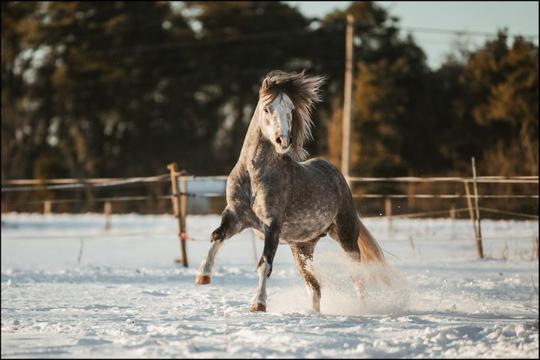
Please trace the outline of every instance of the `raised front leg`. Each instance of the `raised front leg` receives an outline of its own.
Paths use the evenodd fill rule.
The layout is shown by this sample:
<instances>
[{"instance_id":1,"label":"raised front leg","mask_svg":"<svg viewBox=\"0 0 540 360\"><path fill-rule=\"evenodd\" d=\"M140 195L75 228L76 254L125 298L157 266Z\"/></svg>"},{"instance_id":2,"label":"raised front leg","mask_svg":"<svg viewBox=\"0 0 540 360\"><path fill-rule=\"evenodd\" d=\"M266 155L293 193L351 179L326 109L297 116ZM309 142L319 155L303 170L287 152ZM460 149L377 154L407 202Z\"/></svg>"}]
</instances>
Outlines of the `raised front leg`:
<instances>
[{"instance_id":1,"label":"raised front leg","mask_svg":"<svg viewBox=\"0 0 540 360\"><path fill-rule=\"evenodd\" d=\"M216 256L224 240L231 237L245 228L236 214L235 211L227 207L222 214L221 225L211 233L211 246L206 257L202 261L198 273L197 272L195 283L200 285L209 284L211 281L211 275Z\"/></svg>"},{"instance_id":2,"label":"raised front leg","mask_svg":"<svg viewBox=\"0 0 540 360\"><path fill-rule=\"evenodd\" d=\"M308 242L296 243L291 243L290 245L293 256L298 270L304 279L308 293L311 298L312 305L312 309L317 312L320 312L320 301L321 297L320 284L314 275L313 266L313 255L316 243L318 242L319 238Z\"/></svg>"},{"instance_id":3,"label":"raised front leg","mask_svg":"<svg viewBox=\"0 0 540 360\"><path fill-rule=\"evenodd\" d=\"M221 242L224 240L229 238L243 230L247 224L244 224L240 219L235 210L228 207L222 213L221 223L219 227L212 232L211 237L211 242Z\"/></svg>"},{"instance_id":4,"label":"raised front leg","mask_svg":"<svg viewBox=\"0 0 540 360\"><path fill-rule=\"evenodd\" d=\"M281 229L281 224L277 221L271 221L270 226L265 226L265 243L263 253L258 264L257 269L259 280L258 288L250 306L250 312L262 311L266 311L266 301L267 297L266 290L266 280L270 275L272 271L272 264L279 242L279 237Z\"/></svg>"},{"instance_id":5,"label":"raised front leg","mask_svg":"<svg viewBox=\"0 0 540 360\"><path fill-rule=\"evenodd\" d=\"M210 284L211 280L211 275L214 264L215 258L222 244L222 241L213 241L207 255L202 261L198 272L196 276L195 284L202 285Z\"/></svg>"}]
</instances>

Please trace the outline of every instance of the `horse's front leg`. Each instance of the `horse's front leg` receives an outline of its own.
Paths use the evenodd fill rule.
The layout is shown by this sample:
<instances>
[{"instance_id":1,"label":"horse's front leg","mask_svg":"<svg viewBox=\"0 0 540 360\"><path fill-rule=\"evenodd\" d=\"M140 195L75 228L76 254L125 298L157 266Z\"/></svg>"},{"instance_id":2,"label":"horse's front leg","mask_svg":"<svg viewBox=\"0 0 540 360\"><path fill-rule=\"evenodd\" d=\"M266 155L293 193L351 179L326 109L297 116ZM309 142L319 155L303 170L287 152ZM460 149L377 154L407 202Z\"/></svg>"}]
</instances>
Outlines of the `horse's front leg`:
<instances>
[{"instance_id":1,"label":"horse's front leg","mask_svg":"<svg viewBox=\"0 0 540 360\"><path fill-rule=\"evenodd\" d=\"M262 311L266 311L266 301L267 297L266 290L266 281L272 271L272 263L279 243L279 239L281 228L281 223L275 220L271 220L270 226L265 226L265 243L263 253L257 266L257 270L259 277L259 282L257 291L250 307L250 312Z\"/></svg>"},{"instance_id":2,"label":"horse's front leg","mask_svg":"<svg viewBox=\"0 0 540 360\"><path fill-rule=\"evenodd\" d=\"M211 275L216 256L225 239L228 239L242 230L247 226L238 216L236 212L228 206L223 212L220 226L211 233L211 246L206 257L202 261L198 273L197 272L195 283L201 285L211 283Z\"/></svg>"}]
</instances>

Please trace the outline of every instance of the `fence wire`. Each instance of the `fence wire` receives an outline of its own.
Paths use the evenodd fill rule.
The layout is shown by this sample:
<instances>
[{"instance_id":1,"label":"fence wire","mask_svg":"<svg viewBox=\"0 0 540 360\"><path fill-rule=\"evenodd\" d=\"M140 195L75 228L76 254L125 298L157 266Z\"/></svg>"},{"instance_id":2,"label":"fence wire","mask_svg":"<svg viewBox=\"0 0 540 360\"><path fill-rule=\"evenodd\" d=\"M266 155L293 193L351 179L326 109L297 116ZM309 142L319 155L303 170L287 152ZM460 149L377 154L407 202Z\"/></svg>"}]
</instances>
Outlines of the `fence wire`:
<instances>
[{"instance_id":1,"label":"fence wire","mask_svg":"<svg viewBox=\"0 0 540 360\"><path fill-rule=\"evenodd\" d=\"M75 179L55 179L45 180L27 179L9 180L4 183L10 186L2 185L1 193L47 190L83 189L92 188L118 188L142 183L161 182L170 180L171 173L156 176L125 178L117 179L113 178ZM446 194L354 194L355 198L391 198L402 199L406 198L427 199L455 199L481 198L489 199L539 199L538 194L510 195L486 194L478 195ZM179 195L194 198L201 198L224 197L224 193L198 193L182 191L174 194L155 196L133 196L99 197L91 199L96 203L171 199ZM374 177L350 177L351 182L473 182L474 178L460 177L392 177L388 178ZM512 177L496 176L484 176L475 178L477 182L488 183L525 183L529 184L538 183L538 176L516 176ZM87 202L88 199L63 198L65 199L47 199L27 202L23 204L43 204L74 203ZM506 211L491 208L479 207L482 211L535 219L540 218L534 214ZM402 218L447 214L450 210L443 210L404 214L391 215L392 218ZM178 177L182 176L187 179L197 179L196 176L188 175L183 171L172 174ZM226 180L228 176L207 176L206 179ZM466 208L452 210L457 213L469 210ZM27 184L45 184L30 186Z\"/></svg>"}]
</instances>

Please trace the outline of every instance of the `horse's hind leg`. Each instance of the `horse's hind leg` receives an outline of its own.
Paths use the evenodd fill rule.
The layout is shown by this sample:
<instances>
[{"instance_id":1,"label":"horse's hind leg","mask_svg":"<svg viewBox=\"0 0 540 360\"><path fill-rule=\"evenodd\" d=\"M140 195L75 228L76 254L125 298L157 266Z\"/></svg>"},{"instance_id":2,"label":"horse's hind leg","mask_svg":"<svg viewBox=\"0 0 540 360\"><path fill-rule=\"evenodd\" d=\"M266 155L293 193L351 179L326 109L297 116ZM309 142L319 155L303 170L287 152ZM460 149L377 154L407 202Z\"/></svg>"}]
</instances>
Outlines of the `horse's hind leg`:
<instances>
[{"instance_id":1,"label":"horse's hind leg","mask_svg":"<svg viewBox=\"0 0 540 360\"><path fill-rule=\"evenodd\" d=\"M231 237L245 228L245 224L243 224L237 216L235 211L227 207L223 212L220 226L212 232L211 239L211 246L206 257L202 261L198 273L197 272L195 283L201 285L211 283L211 275L216 256L224 240Z\"/></svg>"},{"instance_id":2,"label":"horse's hind leg","mask_svg":"<svg viewBox=\"0 0 540 360\"><path fill-rule=\"evenodd\" d=\"M313 256L314 250L319 238L318 238L311 241L298 243L290 243L291 250L298 270L303 277L309 294L311 298L313 311L320 312L320 300L321 296L320 285L313 273Z\"/></svg>"},{"instance_id":3,"label":"horse's hind leg","mask_svg":"<svg viewBox=\"0 0 540 360\"><path fill-rule=\"evenodd\" d=\"M331 225L328 231L329 235L340 244L340 245L349 257L355 262L360 263L361 256L360 255L360 249L357 241L358 237L358 230L353 223L349 224L339 221L335 224ZM357 272L353 271L350 274L354 287L359 297L363 300L366 295L366 290L364 280Z\"/></svg>"},{"instance_id":4,"label":"horse's hind leg","mask_svg":"<svg viewBox=\"0 0 540 360\"><path fill-rule=\"evenodd\" d=\"M359 233L358 224L353 221L345 221L338 215L336 218L336 222L329 227L328 232L331 237L336 240L349 257L355 261L360 262L361 255L359 246L358 241L358 235Z\"/></svg>"}]
</instances>

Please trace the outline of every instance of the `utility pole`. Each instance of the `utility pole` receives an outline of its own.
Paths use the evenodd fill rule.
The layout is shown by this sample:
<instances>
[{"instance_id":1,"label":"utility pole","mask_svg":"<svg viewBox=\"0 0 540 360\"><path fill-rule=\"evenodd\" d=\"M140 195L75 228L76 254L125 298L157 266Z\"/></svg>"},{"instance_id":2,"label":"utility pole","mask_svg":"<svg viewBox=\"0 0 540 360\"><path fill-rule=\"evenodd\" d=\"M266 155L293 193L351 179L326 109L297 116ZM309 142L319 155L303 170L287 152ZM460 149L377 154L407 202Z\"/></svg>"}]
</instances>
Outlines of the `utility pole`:
<instances>
[{"instance_id":1,"label":"utility pole","mask_svg":"<svg viewBox=\"0 0 540 360\"><path fill-rule=\"evenodd\" d=\"M344 103L343 107L342 138L342 153L341 170L350 187L351 186L349 178L350 154L351 132L351 111L352 89L353 47L353 16L350 14L347 15L346 42L345 76L344 83Z\"/></svg>"}]
</instances>

